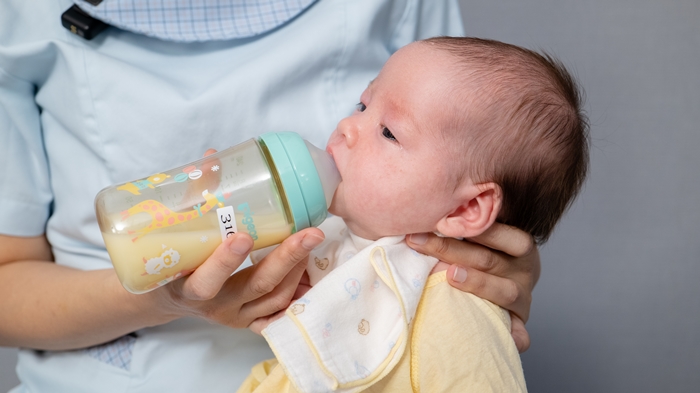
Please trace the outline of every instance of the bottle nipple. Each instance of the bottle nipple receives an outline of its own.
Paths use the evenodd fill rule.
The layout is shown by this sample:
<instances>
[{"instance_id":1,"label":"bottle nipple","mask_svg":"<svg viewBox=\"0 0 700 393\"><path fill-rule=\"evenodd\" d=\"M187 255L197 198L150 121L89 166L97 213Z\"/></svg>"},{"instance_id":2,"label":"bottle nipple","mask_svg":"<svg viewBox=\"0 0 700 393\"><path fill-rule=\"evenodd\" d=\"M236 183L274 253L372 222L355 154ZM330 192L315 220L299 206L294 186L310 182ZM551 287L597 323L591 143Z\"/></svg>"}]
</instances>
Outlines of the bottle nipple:
<instances>
[{"instance_id":1,"label":"bottle nipple","mask_svg":"<svg viewBox=\"0 0 700 393\"><path fill-rule=\"evenodd\" d=\"M335 191L341 180L341 178L334 161L328 152L317 147L305 140L306 145L317 170L322 186L326 202L326 208L330 207Z\"/></svg>"}]
</instances>

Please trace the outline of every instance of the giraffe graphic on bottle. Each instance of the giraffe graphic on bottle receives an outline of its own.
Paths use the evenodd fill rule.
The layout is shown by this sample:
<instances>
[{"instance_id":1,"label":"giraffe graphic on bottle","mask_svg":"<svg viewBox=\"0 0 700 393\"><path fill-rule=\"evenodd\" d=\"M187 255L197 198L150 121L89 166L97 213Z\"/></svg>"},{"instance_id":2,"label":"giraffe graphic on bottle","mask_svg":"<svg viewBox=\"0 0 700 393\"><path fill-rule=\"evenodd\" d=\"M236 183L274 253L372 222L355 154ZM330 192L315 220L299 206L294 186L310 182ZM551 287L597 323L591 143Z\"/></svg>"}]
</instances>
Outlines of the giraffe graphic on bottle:
<instances>
[{"instance_id":1,"label":"giraffe graphic on bottle","mask_svg":"<svg viewBox=\"0 0 700 393\"><path fill-rule=\"evenodd\" d=\"M128 209L121 212L121 216L122 222L129 217L139 213L148 213L151 217L151 223L147 226L135 231L129 231L129 234L136 234L131 240L134 242L151 231L157 229L171 226L186 222L195 218L202 216L215 207L224 207L224 196L220 191L216 194L212 194L207 190L203 190L202 195L205 199L205 203L193 206L192 210L176 212L173 211L161 203L152 199L141 202Z\"/></svg>"}]
</instances>

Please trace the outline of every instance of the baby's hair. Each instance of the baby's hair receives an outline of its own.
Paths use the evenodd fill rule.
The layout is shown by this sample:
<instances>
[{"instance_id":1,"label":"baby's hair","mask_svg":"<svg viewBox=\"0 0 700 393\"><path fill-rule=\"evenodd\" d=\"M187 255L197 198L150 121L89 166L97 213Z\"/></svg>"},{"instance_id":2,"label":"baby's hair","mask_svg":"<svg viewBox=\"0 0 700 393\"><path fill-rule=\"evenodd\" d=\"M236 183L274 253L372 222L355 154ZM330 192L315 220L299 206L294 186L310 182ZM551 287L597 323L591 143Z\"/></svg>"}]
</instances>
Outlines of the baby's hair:
<instances>
[{"instance_id":1,"label":"baby's hair","mask_svg":"<svg viewBox=\"0 0 700 393\"><path fill-rule=\"evenodd\" d=\"M493 40L463 37L435 37L422 42L456 56L458 66L456 67L457 89L466 87L468 94L454 94L458 108L464 108L458 130L463 137L460 147L465 171L461 176L468 176L476 183L494 182L501 187L503 202L498 221L521 229L531 234L539 245L547 241L558 221L571 204L582 187L588 169L588 121L582 109L582 92L574 79L560 61L549 55Z\"/></svg>"}]
</instances>

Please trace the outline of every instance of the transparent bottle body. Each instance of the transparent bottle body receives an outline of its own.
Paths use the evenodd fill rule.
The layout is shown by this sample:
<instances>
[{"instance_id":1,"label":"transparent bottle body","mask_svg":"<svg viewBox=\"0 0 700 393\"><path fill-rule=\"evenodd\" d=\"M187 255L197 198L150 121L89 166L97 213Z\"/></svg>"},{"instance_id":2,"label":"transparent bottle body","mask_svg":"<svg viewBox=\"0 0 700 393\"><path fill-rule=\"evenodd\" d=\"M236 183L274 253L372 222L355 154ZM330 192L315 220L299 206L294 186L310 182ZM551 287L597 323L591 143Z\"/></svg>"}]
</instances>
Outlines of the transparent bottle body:
<instances>
[{"instance_id":1,"label":"transparent bottle body","mask_svg":"<svg viewBox=\"0 0 700 393\"><path fill-rule=\"evenodd\" d=\"M191 272L208 258L223 239L235 232L247 232L254 238L254 250L279 243L295 231L293 221L286 206L285 197L265 148L255 140L250 140L186 165L141 179L107 188L100 192L95 200L98 222L115 270L123 286L132 293L147 292Z\"/></svg>"}]
</instances>

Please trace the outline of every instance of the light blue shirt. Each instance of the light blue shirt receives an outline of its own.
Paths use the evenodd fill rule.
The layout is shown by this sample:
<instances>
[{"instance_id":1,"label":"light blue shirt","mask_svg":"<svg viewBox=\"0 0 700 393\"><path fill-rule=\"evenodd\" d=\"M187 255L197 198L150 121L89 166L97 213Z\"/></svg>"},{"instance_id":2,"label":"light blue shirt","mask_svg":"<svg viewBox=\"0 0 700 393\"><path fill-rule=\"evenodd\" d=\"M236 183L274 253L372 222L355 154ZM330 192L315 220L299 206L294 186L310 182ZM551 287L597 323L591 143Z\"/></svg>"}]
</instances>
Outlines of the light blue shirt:
<instances>
[{"instance_id":1,"label":"light blue shirt","mask_svg":"<svg viewBox=\"0 0 700 393\"><path fill-rule=\"evenodd\" d=\"M93 199L99 190L111 184L140 178L199 158L207 148L222 149L268 131L294 131L321 147L340 119L352 111L362 91L394 50L414 40L437 35L463 35L459 10L454 0L320 0L281 28L252 38L187 44L163 41L111 27L89 42L62 28L59 15L73 4L67 0L45 0L40 4L19 0L0 1L0 233L15 236L36 236L45 232L52 245L56 263L81 269L112 268L94 216ZM235 330L192 319L186 319L138 332L128 369L117 367L84 350L57 352L21 351L18 372L23 385L16 390L34 392L231 392L237 387L255 362L272 356L262 339L245 330Z\"/></svg>"}]
</instances>

